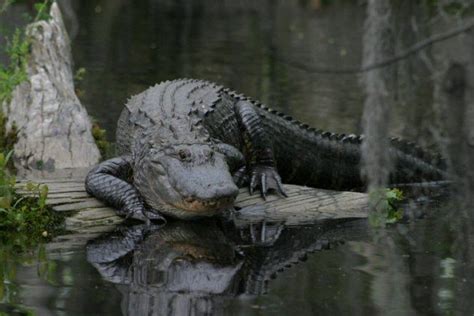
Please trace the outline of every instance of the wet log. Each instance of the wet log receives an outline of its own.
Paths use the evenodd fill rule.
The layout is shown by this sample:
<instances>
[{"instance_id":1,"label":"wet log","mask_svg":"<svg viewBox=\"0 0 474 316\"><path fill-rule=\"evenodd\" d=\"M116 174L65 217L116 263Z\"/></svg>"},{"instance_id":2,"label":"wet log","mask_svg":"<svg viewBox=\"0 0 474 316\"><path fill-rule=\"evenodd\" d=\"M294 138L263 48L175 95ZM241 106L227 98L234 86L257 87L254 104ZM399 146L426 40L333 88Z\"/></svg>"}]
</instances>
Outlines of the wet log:
<instances>
[{"instance_id":1,"label":"wet log","mask_svg":"<svg viewBox=\"0 0 474 316\"><path fill-rule=\"evenodd\" d=\"M366 218L368 214L368 199L367 194L354 192L346 192L325 190L295 185L284 185L288 196L286 199L277 195L268 195L266 200L262 199L259 194L250 195L247 189L241 189L235 203L235 210L230 211L223 214L226 219L233 222L238 227L244 227L262 222L271 223L279 223L289 226L313 223L320 220L354 218ZM108 230L107 226L114 226L124 220L117 216L115 211L85 192L84 179L88 169L82 169L68 172L61 172L53 173L43 177L31 174L18 181L17 188L19 193L25 195L33 195L34 193L26 189L26 183L31 182L48 185L49 190L47 202L55 211L69 213L66 222L66 230L85 233L92 229L104 229Z\"/></svg>"},{"instance_id":2,"label":"wet log","mask_svg":"<svg viewBox=\"0 0 474 316\"><path fill-rule=\"evenodd\" d=\"M31 44L31 52L27 68L28 79L14 89L10 103L2 106L8 117L7 128L11 128L14 123L19 130L17 142L14 147L15 161L18 166L35 169L53 169L87 167L97 163L100 155L91 133L91 123L86 111L76 96L74 89L70 41L67 34L60 11L56 3L52 3L49 21L38 21L27 26L27 35Z\"/></svg>"}]
</instances>

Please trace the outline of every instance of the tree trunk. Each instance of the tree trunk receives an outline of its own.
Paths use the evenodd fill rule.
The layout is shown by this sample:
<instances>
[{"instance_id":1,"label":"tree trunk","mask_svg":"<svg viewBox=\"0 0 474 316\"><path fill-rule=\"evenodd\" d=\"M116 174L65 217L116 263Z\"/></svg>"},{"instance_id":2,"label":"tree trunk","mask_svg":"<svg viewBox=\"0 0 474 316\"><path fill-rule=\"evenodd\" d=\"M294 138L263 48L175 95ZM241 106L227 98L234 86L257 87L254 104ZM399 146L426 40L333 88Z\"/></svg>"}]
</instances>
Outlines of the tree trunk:
<instances>
[{"instance_id":1,"label":"tree trunk","mask_svg":"<svg viewBox=\"0 0 474 316\"><path fill-rule=\"evenodd\" d=\"M57 4L53 3L50 13L50 21L41 21L31 24L27 28L27 34L31 43L31 54L27 68L28 80L16 87L13 93L11 102L4 109L7 114L8 120L7 128L11 128L15 123L19 131L18 141L14 146L15 165L31 169L44 169L48 170L91 166L99 161L100 155L91 133L91 123L85 109L81 104L74 91L70 42Z\"/></svg>"}]
</instances>

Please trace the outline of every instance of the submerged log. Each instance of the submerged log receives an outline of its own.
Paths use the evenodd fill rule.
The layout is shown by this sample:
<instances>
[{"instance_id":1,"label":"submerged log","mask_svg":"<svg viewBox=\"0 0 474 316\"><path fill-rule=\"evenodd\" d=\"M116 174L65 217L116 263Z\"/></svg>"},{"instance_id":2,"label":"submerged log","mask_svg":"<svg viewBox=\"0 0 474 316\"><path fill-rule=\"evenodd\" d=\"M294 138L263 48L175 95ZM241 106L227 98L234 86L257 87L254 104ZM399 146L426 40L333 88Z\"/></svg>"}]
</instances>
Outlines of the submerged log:
<instances>
[{"instance_id":1,"label":"submerged log","mask_svg":"<svg viewBox=\"0 0 474 316\"><path fill-rule=\"evenodd\" d=\"M76 96L74 89L70 41L67 34L60 11L56 3L52 3L49 21L39 21L27 26L27 32L31 45L31 53L27 68L28 79L14 89L10 103L4 107L8 120L7 128L11 128L14 123L18 129L18 140L14 148L15 160L18 166L33 169L56 169L86 167L94 165L98 162L100 155L91 133L91 123L86 111Z\"/></svg>"}]
</instances>

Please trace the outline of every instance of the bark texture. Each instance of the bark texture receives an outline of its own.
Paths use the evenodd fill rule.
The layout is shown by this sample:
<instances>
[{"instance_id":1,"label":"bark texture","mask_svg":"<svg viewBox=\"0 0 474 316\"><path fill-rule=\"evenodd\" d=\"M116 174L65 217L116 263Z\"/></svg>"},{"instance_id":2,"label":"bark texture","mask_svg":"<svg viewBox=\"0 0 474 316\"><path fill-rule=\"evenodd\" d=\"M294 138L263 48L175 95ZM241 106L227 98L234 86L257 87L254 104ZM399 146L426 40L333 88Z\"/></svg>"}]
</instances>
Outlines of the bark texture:
<instances>
[{"instance_id":1,"label":"bark texture","mask_svg":"<svg viewBox=\"0 0 474 316\"><path fill-rule=\"evenodd\" d=\"M10 104L6 106L6 110L8 118L8 129L14 122L19 129L18 140L14 147L16 165L31 169L58 169L84 167L96 164L99 160L100 154L91 133L91 123L86 111L75 94L73 79L70 41L66 31L60 11L56 3L52 4L49 21L41 21L31 24L27 28L27 34L30 38L31 44L31 54L28 67L28 80L20 85L14 90Z\"/></svg>"}]
</instances>

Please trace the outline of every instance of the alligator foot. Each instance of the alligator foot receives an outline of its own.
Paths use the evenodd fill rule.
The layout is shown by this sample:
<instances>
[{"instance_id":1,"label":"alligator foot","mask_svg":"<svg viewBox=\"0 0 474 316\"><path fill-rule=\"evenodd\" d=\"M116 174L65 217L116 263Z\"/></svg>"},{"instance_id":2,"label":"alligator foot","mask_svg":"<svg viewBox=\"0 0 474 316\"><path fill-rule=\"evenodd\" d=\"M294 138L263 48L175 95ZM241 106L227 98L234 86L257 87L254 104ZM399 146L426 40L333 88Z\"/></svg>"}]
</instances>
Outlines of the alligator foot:
<instances>
[{"instance_id":1,"label":"alligator foot","mask_svg":"<svg viewBox=\"0 0 474 316\"><path fill-rule=\"evenodd\" d=\"M132 218L143 221L150 224L151 221L156 224L163 224L167 221L155 211L147 207L136 188L126 180L130 177L131 171L130 159L127 155L119 157L107 160L94 167L88 174L85 181L86 191L93 196L116 209L118 214L127 218Z\"/></svg>"},{"instance_id":2,"label":"alligator foot","mask_svg":"<svg viewBox=\"0 0 474 316\"><path fill-rule=\"evenodd\" d=\"M120 215L125 216L126 219L131 218L145 222L147 226L161 226L166 224L166 219L162 216L154 211L145 207L145 206L141 205L138 209L136 208L123 208L116 211Z\"/></svg>"},{"instance_id":3,"label":"alligator foot","mask_svg":"<svg viewBox=\"0 0 474 316\"><path fill-rule=\"evenodd\" d=\"M251 223L248 227L248 231L241 230L241 238L248 241L251 245L270 246L278 239L284 227L281 223L267 223L264 219L264 221L257 223Z\"/></svg>"},{"instance_id":4,"label":"alligator foot","mask_svg":"<svg viewBox=\"0 0 474 316\"><path fill-rule=\"evenodd\" d=\"M263 199L266 199L266 195L269 190L273 190L285 197L287 197L287 195L283 188L282 182L280 177L276 169L272 167L268 166L260 165L255 165L252 170L249 189L251 195L257 187L260 187L261 194Z\"/></svg>"}]
</instances>

